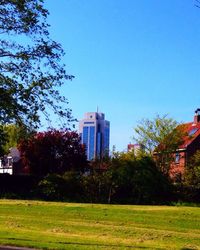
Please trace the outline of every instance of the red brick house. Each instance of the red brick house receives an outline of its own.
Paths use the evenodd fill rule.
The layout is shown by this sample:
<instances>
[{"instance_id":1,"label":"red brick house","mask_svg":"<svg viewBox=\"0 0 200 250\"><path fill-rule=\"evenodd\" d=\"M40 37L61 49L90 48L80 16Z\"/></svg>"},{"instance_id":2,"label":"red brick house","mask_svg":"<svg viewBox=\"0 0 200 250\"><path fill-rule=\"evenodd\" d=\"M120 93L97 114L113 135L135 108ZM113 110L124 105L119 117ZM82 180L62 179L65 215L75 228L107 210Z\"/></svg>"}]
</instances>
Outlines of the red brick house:
<instances>
[{"instance_id":1,"label":"red brick house","mask_svg":"<svg viewBox=\"0 0 200 250\"><path fill-rule=\"evenodd\" d=\"M197 150L200 150L200 108L195 111L194 119L192 122L186 123L179 126L183 130L185 135L184 134L183 142L179 147L174 154L174 161L171 163L170 168L170 176L174 179L181 179L184 173L184 171L189 159L195 154Z\"/></svg>"}]
</instances>

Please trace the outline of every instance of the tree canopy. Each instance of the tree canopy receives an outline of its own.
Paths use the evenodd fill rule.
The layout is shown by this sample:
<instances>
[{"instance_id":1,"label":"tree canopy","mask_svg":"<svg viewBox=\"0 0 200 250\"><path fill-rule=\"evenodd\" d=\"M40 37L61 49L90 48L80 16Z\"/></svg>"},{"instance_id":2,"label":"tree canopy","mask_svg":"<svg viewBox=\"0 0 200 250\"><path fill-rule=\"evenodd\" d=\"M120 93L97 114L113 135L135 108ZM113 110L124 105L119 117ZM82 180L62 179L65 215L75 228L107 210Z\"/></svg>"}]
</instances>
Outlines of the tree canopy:
<instances>
[{"instance_id":1,"label":"tree canopy","mask_svg":"<svg viewBox=\"0 0 200 250\"><path fill-rule=\"evenodd\" d=\"M7 135L2 125L0 125L0 157L5 154L5 148L4 148L7 142Z\"/></svg>"},{"instance_id":2,"label":"tree canopy","mask_svg":"<svg viewBox=\"0 0 200 250\"><path fill-rule=\"evenodd\" d=\"M6 139L0 143L3 149L3 153L8 155L10 148L17 147L18 143L24 138L26 138L30 136L34 133L33 131L29 131L25 128L27 127L19 126L18 126L14 124L6 124L0 127L2 127L2 131L4 134L4 138ZM1 153L0 155L1 157Z\"/></svg>"},{"instance_id":3,"label":"tree canopy","mask_svg":"<svg viewBox=\"0 0 200 250\"><path fill-rule=\"evenodd\" d=\"M73 171L83 171L86 166L87 168L87 162L86 157L85 150L83 146L80 142L80 137L76 132L66 131L50 130L46 132L40 132L26 139L20 141L18 148L21 154L21 158L23 167L25 172L39 176L44 176L50 173L64 174L67 171L75 170Z\"/></svg>"},{"instance_id":4,"label":"tree canopy","mask_svg":"<svg viewBox=\"0 0 200 250\"><path fill-rule=\"evenodd\" d=\"M62 103L67 103L67 99L59 93L58 88L68 79L72 79L73 75L68 75L65 70L65 65L61 64L61 59L64 54L63 50L60 44L50 39L48 28L47 18L49 14L48 10L44 8L43 0L0 0L0 124L13 123L24 124L29 127L35 128L39 126L40 122L40 116L41 112L45 115L46 119L50 121L48 113L50 109L60 117L65 117L67 124L71 119L71 110L68 108L63 109Z\"/></svg>"},{"instance_id":5,"label":"tree canopy","mask_svg":"<svg viewBox=\"0 0 200 250\"><path fill-rule=\"evenodd\" d=\"M156 152L156 160L157 164L161 169L164 173L168 174L169 167L170 163L173 158L173 154L182 142L184 136L184 132L181 126L173 119L169 118L165 115L160 117L159 115L152 119L153 120L147 119L143 119L135 129L136 136L133 138L141 145L142 145L146 153L152 155Z\"/></svg>"},{"instance_id":6,"label":"tree canopy","mask_svg":"<svg viewBox=\"0 0 200 250\"><path fill-rule=\"evenodd\" d=\"M186 185L190 185L200 189L200 150L197 150L195 154L191 158L188 163L186 167L184 177L184 181Z\"/></svg>"}]
</instances>

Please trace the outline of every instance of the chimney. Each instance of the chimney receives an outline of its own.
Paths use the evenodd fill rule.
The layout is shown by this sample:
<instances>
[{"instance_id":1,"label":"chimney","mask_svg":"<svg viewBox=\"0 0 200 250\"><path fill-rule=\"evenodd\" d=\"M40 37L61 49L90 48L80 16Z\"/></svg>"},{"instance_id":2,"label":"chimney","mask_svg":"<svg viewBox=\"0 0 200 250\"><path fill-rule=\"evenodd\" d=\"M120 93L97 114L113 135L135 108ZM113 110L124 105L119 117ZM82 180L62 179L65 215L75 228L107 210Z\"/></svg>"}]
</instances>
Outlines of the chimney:
<instances>
[{"instance_id":1,"label":"chimney","mask_svg":"<svg viewBox=\"0 0 200 250\"><path fill-rule=\"evenodd\" d=\"M200 108L199 108L195 111L194 120L194 124L196 124L200 122Z\"/></svg>"}]
</instances>

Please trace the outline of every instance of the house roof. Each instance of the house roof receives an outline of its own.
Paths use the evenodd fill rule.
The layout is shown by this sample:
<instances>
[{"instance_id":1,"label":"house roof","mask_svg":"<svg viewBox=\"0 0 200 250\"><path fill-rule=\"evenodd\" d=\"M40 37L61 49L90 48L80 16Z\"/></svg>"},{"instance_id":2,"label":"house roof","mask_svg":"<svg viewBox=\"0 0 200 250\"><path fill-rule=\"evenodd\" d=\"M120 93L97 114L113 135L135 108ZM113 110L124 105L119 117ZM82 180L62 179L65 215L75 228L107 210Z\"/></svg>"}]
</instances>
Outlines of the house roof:
<instances>
[{"instance_id":1,"label":"house roof","mask_svg":"<svg viewBox=\"0 0 200 250\"><path fill-rule=\"evenodd\" d=\"M177 127L179 130L179 128L182 129L182 130L184 134L183 142L179 147L179 149L183 149L187 148L187 146L191 144L200 134L200 122L194 123L195 122L192 122L188 123L182 124Z\"/></svg>"}]
</instances>

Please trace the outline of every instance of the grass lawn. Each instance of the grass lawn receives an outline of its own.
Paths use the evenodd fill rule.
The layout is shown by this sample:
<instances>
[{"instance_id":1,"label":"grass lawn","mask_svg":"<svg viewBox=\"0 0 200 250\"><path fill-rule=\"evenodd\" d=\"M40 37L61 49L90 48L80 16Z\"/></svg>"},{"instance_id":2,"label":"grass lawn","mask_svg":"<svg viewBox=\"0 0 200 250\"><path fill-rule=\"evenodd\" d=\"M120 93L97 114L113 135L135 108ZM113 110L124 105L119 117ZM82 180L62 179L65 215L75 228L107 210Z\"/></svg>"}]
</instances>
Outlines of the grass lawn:
<instances>
[{"instance_id":1,"label":"grass lawn","mask_svg":"<svg viewBox=\"0 0 200 250\"><path fill-rule=\"evenodd\" d=\"M64 203L29 201L11 200L0 200L0 245L10 245L34 247L40 249L142 249L180 249L184 250L195 249L200 249L200 208L192 207L145 206L117 205L104 205Z\"/></svg>"}]
</instances>

